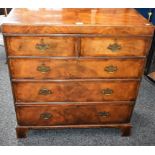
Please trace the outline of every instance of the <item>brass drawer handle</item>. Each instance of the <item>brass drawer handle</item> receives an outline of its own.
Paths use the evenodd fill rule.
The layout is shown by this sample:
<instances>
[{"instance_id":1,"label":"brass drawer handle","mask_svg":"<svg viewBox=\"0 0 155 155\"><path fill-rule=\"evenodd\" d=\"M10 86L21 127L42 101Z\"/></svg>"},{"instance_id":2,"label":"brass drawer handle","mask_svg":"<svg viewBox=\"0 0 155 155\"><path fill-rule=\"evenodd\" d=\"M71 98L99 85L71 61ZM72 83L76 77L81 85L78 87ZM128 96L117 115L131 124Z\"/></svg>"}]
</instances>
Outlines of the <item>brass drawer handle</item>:
<instances>
[{"instance_id":1,"label":"brass drawer handle","mask_svg":"<svg viewBox=\"0 0 155 155\"><path fill-rule=\"evenodd\" d=\"M109 96L113 94L113 90L109 88L105 88L107 89L104 89L100 92L104 95Z\"/></svg>"},{"instance_id":2,"label":"brass drawer handle","mask_svg":"<svg viewBox=\"0 0 155 155\"><path fill-rule=\"evenodd\" d=\"M41 51L43 51L49 49L49 44L41 43L37 43L35 47L37 49Z\"/></svg>"},{"instance_id":3,"label":"brass drawer handle","mask_svg":"<svg viewBox=\"0 0 155 155\"><path fill-rule=\"evenodd\" d=\"M117 66L109 65L111 66L107 66L104 68L104 72L105 71L109 73L112 73L117 72L118 69Z\"/></svg>"},{"instance_id":4,"label":"brass drawer handle","mask_svg":"<svg viewBox=\"0 0 155 155\"><path fill-rule=\"evenodd\" d=\"M98 116L106 117L109 117L110 115L110 113L105 111L101 112L100 113L99 111Z\"/></svg>"},{"instance_id":5,"label":"brass drawer handle","mask_svg":"<svg viewBox=\"0 0 155 155\"><path fill-rule=\"evenodd\" d=\"M47 120L51 118L52 118L52 114L47 112L40 114L40 118L46 120Z\"/></svg>"},{"instance_id":6,"label":"brass drawer handle","mask_svg":"<svg viewBox=\"0 0 155 155\"><path fill-rule=\"evenodd\" d=\"M110 44L107 48L113 52L115 52L121 50L122 47L120 47L122 46L117 43L112 43L114 44Z\"/></svg>"},{"instance_id":7,"label":"brass drawer handle","mask_svg":"<svg viewBox=\"0 0 155 155\"><path fill-rule=\"evenodd\" d=\"M43 88L39 90L39 95L48 95L52 94L52 91L45 88Z\"/></svg>"},{"instance_id":8,"label":"brass drawer handle","mask_svg":"<svg viewBox=\"0 0 155 155\"><path fill-rule=\"evenodd\" d=\"M42 73L46 73L50 71L52 69L48 66L45 66L45 64L43 64L37 67L37 71L41 72Z\"/></svg>"}]
</instances>

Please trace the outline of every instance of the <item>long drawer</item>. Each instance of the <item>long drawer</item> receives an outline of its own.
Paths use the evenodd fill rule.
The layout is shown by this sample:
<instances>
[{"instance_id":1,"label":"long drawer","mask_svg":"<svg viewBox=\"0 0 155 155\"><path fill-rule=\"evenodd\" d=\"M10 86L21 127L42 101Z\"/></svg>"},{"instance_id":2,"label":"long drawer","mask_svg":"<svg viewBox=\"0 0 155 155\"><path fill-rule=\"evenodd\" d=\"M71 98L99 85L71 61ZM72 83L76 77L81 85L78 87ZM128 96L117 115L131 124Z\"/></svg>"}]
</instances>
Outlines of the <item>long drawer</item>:
<instances>
[{"instance_id":1,"label":"long drawer","mask_svg":"<svg viewBox=\"0 0 155 155\"><path fill-rule=\"evenodd\" d=\"M31 36L25 37L19 37L15 36L17 37L10 37L6 38L6 42L8 47L8 55L11 56L50 56L74 56L75 54L75 38L71 37L29 37Z\"/></svg>"},{"instance_id":2,"label":"long drawer","mask_svg":"<svg viewBox=\"0 0 155 155\"><path fill-rule=\"evenodd\" d=\"M92 38L88 37L85 37L81 39L81 55L86 56L145 56L147 53L150 45L151 39L152 38L146 38L122 37L116 38L118 37L96 37Z\"/></svg>"},{"instance_id":3,"label":"long drawer","mask_svg":"<svg viewBox=\"0 0 155 155\"><path fill-rule=\"evenodd\" d=\"M19 82L15 82L14 81L13 86L16 102L38 102L42 101L45 102L56 101L61 102L75 101L79 102L90 101L98 101L119 100L135 100L137 93L139 85L139 81L131 80L91 80L87 81L83 80L80 81L76 80L69 80L65 81L57 80L55 81L41 81L39 82L35 81L31 82L27 81Z\"/></svg>"},{"instance_id":4,"label":"long drawer","mask_svg":"<svg viewBox=\"0 0 155 155\"><path fill-rule=\"evenodd\" d=\"M144 62L146 61L143 59L81 59L33 59L21 58L19 59L10 59L9 64L10 62L10 66L12 78L18 78L39 79L65 79L84 78L140 78L143 72Z\"/></svg>"},{"instance_id":5,"label":"long drawer","mask_svg":"<svg viewBox=\"0 0 155 155\"><path fill-rule=\"evenodd\" d=\"M114 123L128 123L133 109L133 104L129 102L130 103L123 103L125 102L120 103L115 102L117 103L109 102L111 103L95 103L69 104L62 104L56 105L58 104L49 105L45 104L39 105L39 104L35 106L33 105L20 105L16 106L17 117L19 126L20 125L25 125L25 126L29 125L40 126L61 125L72 125L89 124L93 124Z\"/></svg>"}]
</instances>

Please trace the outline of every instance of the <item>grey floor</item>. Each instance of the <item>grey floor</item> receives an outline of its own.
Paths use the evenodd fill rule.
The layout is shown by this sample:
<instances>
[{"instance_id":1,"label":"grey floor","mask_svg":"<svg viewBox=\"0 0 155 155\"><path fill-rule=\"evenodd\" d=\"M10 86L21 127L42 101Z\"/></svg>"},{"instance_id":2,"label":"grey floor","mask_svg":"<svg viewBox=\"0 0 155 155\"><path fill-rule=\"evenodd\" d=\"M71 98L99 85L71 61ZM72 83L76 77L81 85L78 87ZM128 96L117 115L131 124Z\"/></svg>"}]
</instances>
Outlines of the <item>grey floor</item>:
<instances>
[{"instance_id":1,"label":"grey floor","mask_svg":"<svg viewBox=\"0 0 155 155\"><path fill-rule=\"evenodd\" d=\"M15 129L16 123L15 114L10 86L8 71L7 65L5 63L5 58L4 49L0 46L0 145L17 145L21 146L26 145L31 145L35 146L36 145L42 146L51 145L67 145L71 146L84 145L93 145L97 146L112 145L155 145L155 84L154 86L144 79L142 81L140 90L133 115L132 120L133 127L132 131L132 135L129 137L121 137L118 129L66 129L60 130L62 129L56 130L31 130L28 134L28 138L24 139L19 139L21 140L16 139Z\"/></svg>"}]
</instances>

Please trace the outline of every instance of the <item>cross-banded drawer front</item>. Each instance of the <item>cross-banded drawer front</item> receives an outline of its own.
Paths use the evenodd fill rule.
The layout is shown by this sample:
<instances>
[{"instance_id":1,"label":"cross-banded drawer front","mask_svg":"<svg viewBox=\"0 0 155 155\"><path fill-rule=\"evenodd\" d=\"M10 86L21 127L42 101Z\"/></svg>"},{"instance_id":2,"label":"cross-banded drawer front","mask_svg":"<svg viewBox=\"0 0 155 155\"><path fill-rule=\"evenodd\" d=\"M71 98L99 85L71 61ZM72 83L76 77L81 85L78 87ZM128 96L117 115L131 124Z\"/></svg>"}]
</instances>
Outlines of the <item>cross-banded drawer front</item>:
<instances>
[{"instance_id":1,"label":"cross-banded drawer front","mask_svg":"<svg viewBox=\"0 0 155 155\"><path fill-rule=\"evenodd\" d=\"M31 36L25 37L19 37L15 36L17 37L7 37L6 42L7 40L8 52L9 56L74 56L75 54L75 38L71 37L29 37Z\"/></svg>"},{"instance_id":2,"label":"cross-banded drawer front","mask_svg":"<svg viewBox=\"0 0 155 155\"><path fill-rule=\"evenodd\" d=\"M34 125L38 126L61 125L73 125L88 124L92 124L113 123L124 123L129 121L132 112L133 106L131 103L91 103L73 104L69 104L65 103L67 104L51 105L45 105L47 104L34 106L32 105L26 105L16 106L17 117L19 125Z\"/></svg>"},{"instance_id":3,"label":"cross-banded drawer front","mask_svg":"<svg viewBox=\"0 0 155 155\"><path fill-rule=\"evenodd\" d=\"M114 37L87 37L81 39L81 55L84 56L145 56L148 51L148 49L150 45L151 39L149 38L141 38L123 37L116 38Z\"/></svg>"},{"instance_id":4,"label":"cross-banded drawer front","mask_svg":"<svg viewBox=\"0 0 155 155\"><path fill-rule=\"evenodd\" d=\"M142 74L143 70L144 63L144 59L77 59L79 60L73 59L21 59L11 59L10 61L10 65L12 76L12 78L18 78L39 79L63 79L84 78L140 78Z\"/></svg>"},{"instance_id":5,"label":"cross-banded drawer front","mask_svg":"<svg viewBox=\"0 0 155 155\"><path fill-rule=\"evenodd\" d=\"M40 82L14 82L13 85L15 96L17 102L39 102L41 101L46 102L50 102L50 101L54 102L75 101L75 102L94 101L125 100L135 100L137 93L139 82L131 80L120 81L118 80L110 80L86 81L72 81L68 80L70 81L64 81L50 82L46 81Z\"/></svg>"}]
</instances>

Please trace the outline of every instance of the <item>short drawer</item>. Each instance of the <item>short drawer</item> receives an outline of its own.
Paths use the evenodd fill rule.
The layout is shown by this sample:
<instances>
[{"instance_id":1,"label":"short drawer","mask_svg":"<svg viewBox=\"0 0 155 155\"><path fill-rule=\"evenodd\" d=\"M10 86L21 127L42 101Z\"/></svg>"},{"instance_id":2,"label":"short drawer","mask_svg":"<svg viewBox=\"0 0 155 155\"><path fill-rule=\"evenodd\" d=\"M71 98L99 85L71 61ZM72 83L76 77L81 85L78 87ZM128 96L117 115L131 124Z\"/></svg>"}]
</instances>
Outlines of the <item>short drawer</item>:
<instances>
[{"instance_id":1,"label":"short drawer","mask_svg":"<svg viewBox=\"0 0 155 155\"><path fill-rule=\"evenodd\" d=\"M145 56L147 53L148 52L151 41L151 39L149 38L142 38L122 37L118 38L106 37L88 37L89 38L81 38L81 55L84 56Z\"/></svg>"},{"instance_id":2,"label":"short drawer","mask_svg":"<svg viewBox=\"0 0 155 155\"><path fill-rule=\"evenodd\" d=\"M77 59L79 60L73 59L11 59L9 60L12 78L17 78L38 79L62 79L85 78L140 78L143 72L145 61L144 59Z\"/></svg>"},{"instance_id":3,"label":"short drawer","mask_svg":"<svg viewBox=\"0 0 155 155\"><path fill-rule=\"evenodd\" d=\"M93 124L114 123L129 123L133 108L133 104L131 103L114 103L110 102L112 103L92 103L72 104L62 104L56 105L58 104L49 105L45 104L39 105L20 105L16 106L17 117L19 126L20 125L25 125L25 126L29 125L40 126L61 125L72 125Z\"/></svg>"},{"instance_id":4,"label":"short drawer","mask_svg":"<svg viewBox=\"0 0 155 155\"><path fill-rule=\"evenodd\" d=\"M17 37L7 37L6 39L8 50L8 55L11 56L74 56L75 54L74 49L75 51L75 38L69 37L21 37L15 36Z\"/></svg>"},{"instance_id":5,"label":"short drawer","mask_svg":"<svg viewBox=\"0 0 155 155\"><path fill-rule=\"evenodd\" d=\"M79 102L90 101L98 101L119 100L135 100L137 93L139 85L139 81L129 80L96 80L82 81L84 80L79 81L75 80L69 80L65 81L57 80L52 82L48 81L44 81L38 82L37 81L31 82L14 82L13 85L14 92L16 100L16 102L41 102L39 101L48 102L52 101L62 102L75 101Z\"/></svg>"}]
</instances>

